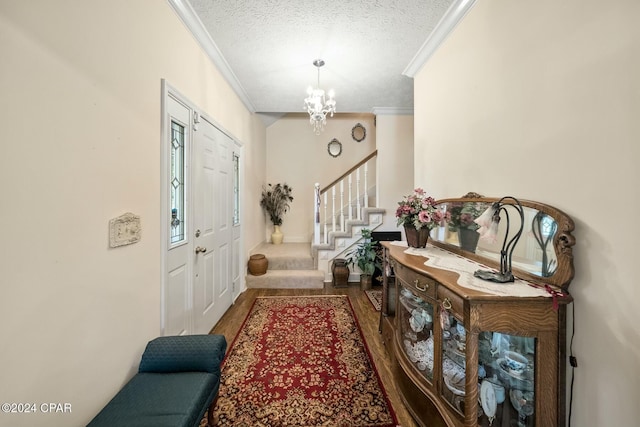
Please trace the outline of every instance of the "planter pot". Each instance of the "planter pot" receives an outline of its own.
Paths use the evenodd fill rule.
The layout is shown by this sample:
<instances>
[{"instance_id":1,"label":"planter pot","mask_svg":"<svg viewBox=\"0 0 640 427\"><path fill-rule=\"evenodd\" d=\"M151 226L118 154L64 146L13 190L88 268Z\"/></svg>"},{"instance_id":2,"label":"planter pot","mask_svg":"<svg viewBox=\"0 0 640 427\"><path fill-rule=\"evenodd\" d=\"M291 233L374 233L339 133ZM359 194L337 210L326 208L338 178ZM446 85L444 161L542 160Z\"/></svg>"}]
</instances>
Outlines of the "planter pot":
<instances>
[{"instance_id":1,"label":"planter pot","mask_svg":"<svg viewBox=\"0 0 640 427\"><path fill-rule=\"evenodd\" d=\"M348 280L350 273L349 267L347 265L347 261L342 258L338 258L333 261L332 268L333 283L332 283L334 287L348 287Z\"/></svg>"},{"instance_id":2,"label":"planter pot","mask_svg":"<svg viewBox=\"0 0 640 427\"><path fill-rule=\"evenodd\" d=\"M360 284L361 290L368 290L372 288L372 276L367 274L361 274L360 277Z\"/></svg>"},{"instance_id":3,"label":"planter pot","mask_svg":"<svg viewBox=\"0 0 640 427\"><path fill-rule=\"evenodd\" d=\"M480 237L476 230L472 229L464 228L460 228L458 231L458 237L461 249L474 253L475 253L477 246L479 238Z\"/></svg>"},{"instance_id":4,"label":"planter pot","mask_svg":"<svg viewBox=\"0 0 640 427\"><path fill-rule=\"evenodd\" d=\"M410 247L419 248L423 248L426 246L428 238L430 233L430 228L424 227L418 230L414 227L409 225L404 226L407 242Z\"/></svg>"},{"instance_id":5,"label":"planter pot","mask_svg":"<svg viewBox=\"0 0 640 427\"><path fill-rule=\"evenodd\" d=\"M280 226L275 225L277 226L274 226L274 231L271 236L272 245L273 244L281 244L283 241L283 234L280 230Z\"/></svg>"},{"instance_id":6,"label":"planter pot","mask_svg":"<svg viewBox=\"0 0 640 427\"><path fill-rule=\"evenodd\" d=\"M257 276L265 274L268 268L268 261L264 254L255 254L250 256L248 263L248 270L251 275Z\"/></svg>"}]
</instances>

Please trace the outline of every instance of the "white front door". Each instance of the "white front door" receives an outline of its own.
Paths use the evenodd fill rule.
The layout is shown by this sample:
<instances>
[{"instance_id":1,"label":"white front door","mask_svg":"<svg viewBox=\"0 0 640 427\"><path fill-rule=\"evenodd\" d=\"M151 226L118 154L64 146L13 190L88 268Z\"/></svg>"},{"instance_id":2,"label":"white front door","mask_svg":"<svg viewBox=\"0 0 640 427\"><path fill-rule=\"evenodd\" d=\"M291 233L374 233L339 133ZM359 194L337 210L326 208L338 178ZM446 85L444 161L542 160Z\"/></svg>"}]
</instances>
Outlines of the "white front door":
<instances>
[{"instance_id":1,"label":"white front door","mask_svg":"<svg viewBox=\"0 0 640 427\"><path fill-rule=\"evenodd\" d=\"M163 237L162 335L178 335L208 333L231 305L233 297L231 271L232 260L233 176L232 139L199 115L188 101L168 89L167 85L163 83L164 103L163 128L163 211L162 215Z\"/></svg>"},{"instance_id":2,"label":"white front door","mask_svg":"<svg viewBox=\"0 0 640 427\"><path fill-rule=\"evenodd\" d=\"M233 217L232 200L232 140L204 118L200 118L197 129L194 133L193 173L194 199L194 286L193 300L194 306L194 333L208 333L232 303L231 280L231 222Z\"/></svg>"}]
</instances>

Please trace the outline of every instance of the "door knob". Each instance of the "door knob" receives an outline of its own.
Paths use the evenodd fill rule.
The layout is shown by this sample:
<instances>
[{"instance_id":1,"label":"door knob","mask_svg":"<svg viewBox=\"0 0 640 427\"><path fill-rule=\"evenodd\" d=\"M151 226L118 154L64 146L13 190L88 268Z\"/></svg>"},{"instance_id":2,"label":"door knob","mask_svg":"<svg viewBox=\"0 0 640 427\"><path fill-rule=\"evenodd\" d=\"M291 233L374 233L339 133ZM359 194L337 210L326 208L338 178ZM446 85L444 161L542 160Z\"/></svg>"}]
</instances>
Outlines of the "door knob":
<instances>
[{"instance_id":1,"label":"door knob","mask_svg":"<svg viewBox=\"0 0 640 427\"><path fill-rule=\"evenodd\" d=\"M198 246L195 248L195 252L196 254L201 253L203 253L207 251L207 249L206 247L202 247Z\"/></svg>"}]
</instances>

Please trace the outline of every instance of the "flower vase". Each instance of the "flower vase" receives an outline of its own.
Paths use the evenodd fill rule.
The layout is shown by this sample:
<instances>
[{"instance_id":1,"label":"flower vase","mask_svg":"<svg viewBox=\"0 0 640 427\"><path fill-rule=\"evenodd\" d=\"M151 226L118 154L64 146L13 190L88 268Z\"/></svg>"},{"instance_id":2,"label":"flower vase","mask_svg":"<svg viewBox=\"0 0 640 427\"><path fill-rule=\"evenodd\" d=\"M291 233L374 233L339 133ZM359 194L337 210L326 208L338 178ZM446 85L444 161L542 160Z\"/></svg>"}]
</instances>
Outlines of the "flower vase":
<instances>
[{"instance_id":1,"label":"flower vase","mask_svg":"<svg viewBox=\"0 0 640 427\"><path fill-rule=\"evenodd\" d=\"M427 241L430 233L430 229L428 227L424 227L418 230L414 226L408 225L404 225L405 233L408 245L415 248L422 248L426 247Z\"/></svg>"},{"instance_id":2,"label":"flower vase","mask_svg":"<svg viewBox=\"0 0 640 427\"><path fill-rule=\"evenodd\" d=\"M280 226L276 225L274 227L274 231L271 236L272 245L273 244L277 245L282 243L283 241L283 234L280 230Z\"/></svg>"},{"instance_id":3,"label":"flower vase","mask_svg":"<svg viewBox=\"0 0 640 427\"><path fill-rule=\"evenodd\" d=\"M475 253L478 242L480 236L478 232L474 229L461 227L458 231L458 237L460 245L460 248L471 253Z\"/></svg>"}]
</instances>

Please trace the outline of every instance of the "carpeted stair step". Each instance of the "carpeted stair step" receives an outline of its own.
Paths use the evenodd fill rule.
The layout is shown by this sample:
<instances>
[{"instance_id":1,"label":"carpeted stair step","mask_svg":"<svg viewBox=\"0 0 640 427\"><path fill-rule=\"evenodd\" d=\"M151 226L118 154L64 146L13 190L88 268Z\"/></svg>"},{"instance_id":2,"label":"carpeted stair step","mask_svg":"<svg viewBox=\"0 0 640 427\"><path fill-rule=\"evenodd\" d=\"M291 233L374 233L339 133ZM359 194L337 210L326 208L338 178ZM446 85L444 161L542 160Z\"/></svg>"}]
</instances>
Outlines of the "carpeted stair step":
<instances>
[{"instance_id":1,"label":"carpeted stair step","mask_svg":"<svg viewBox=\"0 0 640 427\"><path fill-rule=\"evenodd\" d=\"M268 270L314 270L314 264L313 260L310 256L306 258L291 256L272 256L274 255L268 257Z\"/></svg>"},{"instance_id":2,"label":"carpeted stair step","mask_svg":"<svg viewBox=\"0 0 640 427\"><path fill-rule=\"evenodd\" d=\"M275 245L268 243L263 243L251 252L252 254L259 253L264 254L268 261L268 270L315 270L314 260L311 255L310 243L284 243L279 245Z\"/></svg>"},{"instance_id":3,"label":"carpeted stair step","mask_svg":"<svg viewBox=\"0 0 640 427\"><path fill-rule=\"evenodd\" d=\"M247 288L289 289L320 289L324 288L324 272L316 270L271 270L271 260L269 260L269 269L265 275L255 276L248 274L246 277L246 284Z\"/></svg>"}]
</instances>

